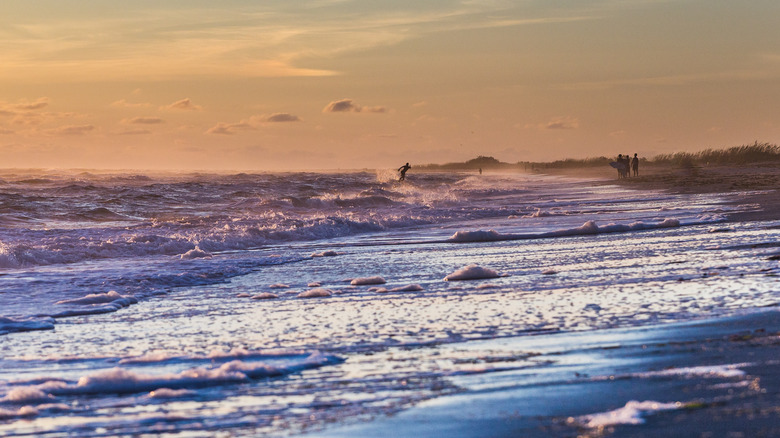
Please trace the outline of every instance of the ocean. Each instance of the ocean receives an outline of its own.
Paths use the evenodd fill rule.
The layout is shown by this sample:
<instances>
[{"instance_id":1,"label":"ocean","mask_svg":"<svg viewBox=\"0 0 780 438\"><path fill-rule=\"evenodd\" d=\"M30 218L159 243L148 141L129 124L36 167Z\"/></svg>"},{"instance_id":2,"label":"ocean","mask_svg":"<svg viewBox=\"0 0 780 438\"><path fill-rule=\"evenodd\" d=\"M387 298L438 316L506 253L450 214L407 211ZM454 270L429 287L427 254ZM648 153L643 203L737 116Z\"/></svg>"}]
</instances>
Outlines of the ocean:
<instances>
[{"instance_id":1,"label":"ocean","mask_svg":"<svg viewBox=\"0 0 780 438\"><path fill-rule=\"evenodd\" d=\"M220 174L18 170L0 171L0 436L94 437L154 434L171 437L285 435L315 434L338 425L359 423L397 413L422 402L460 393L458 376L479 376L485 382L508 371L551 366L535 352L489 348L488 339L547 336L685 321L752 311L778 302L776 262L767 260L765 243L779 240L777 223L732 221L728 214L757 208L740 202L748 193L685 195L627 189L601 181L523 173L425 173L412 170L403 183L390 171Z\"/></svg>"}]
</instances>

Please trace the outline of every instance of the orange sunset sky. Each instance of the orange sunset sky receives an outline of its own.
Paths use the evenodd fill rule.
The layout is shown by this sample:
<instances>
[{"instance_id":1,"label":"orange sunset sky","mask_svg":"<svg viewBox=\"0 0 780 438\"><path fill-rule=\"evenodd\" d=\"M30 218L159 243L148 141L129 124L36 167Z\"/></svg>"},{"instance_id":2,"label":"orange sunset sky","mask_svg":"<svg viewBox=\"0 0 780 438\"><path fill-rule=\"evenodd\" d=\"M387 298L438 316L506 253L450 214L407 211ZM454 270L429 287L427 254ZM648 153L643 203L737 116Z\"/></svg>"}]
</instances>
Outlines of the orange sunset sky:
<instances>
[{"instance_id":1,"label":"orange sunset sky","mask_svg":"<svg viewBox=\"0 0 780 438\"><path fill-rule=\"evenodd\" d=\"M648 158L660 153L780 141L780 2L773 0L724 1L646 0L570 1L528 0L413 0L212 1L4 0L0 4L0 167L39 167L153 169L304 169L397 167L403 163L443 163L489 154L503 161L539 161L635 153Z\"/></svg>"}]
</instances>

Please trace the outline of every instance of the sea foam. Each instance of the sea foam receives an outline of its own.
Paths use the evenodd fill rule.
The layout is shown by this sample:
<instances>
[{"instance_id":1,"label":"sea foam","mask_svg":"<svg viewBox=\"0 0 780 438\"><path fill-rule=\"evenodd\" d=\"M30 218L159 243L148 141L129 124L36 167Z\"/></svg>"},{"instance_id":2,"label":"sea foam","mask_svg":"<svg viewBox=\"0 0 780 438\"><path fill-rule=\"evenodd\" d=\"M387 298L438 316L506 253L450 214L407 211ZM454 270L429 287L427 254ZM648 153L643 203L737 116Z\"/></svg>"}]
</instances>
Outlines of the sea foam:
<instances>
[{"instance_id":1,"label":"sea foam","mask_svg":"<svg viewBox=\"0 0 780 438\"><path fill-rule=\"evenodd\" d=\"M632 401L627 402L625 406L611 411L569 418L567 422L578 424L588 428L601 428L614 425L619 425L623 424L634 425L642 424L645 422L643 415L650 413L681 408L684 405L678 402L674 403L664 403L653 401Z\"/></svg>"},{"instance_id":2,"label":"sea foam","mask_svg":"<svg viewBox=\"0 0 780 438\"><path fill-rule=\"evenodd\" d=\"M54 329L54 321L51 317L35 319L31 318L20 319L16 319L0 316L0 335L15 332L19 332L39 330L49 330Z\"/></svg>"},{"instance_id":3,"label":"sea foam","mask_svg":"<svg viewBox=\"0 0 780 438\"><path fill-rule=\"evenodd\" d=\"M497 271L487 268L481 267L475 264L472 264L459 269L445 277L443 281L455 281L479 279L486 279L499 277L500 275Z\"/></svg>"}]
</instances>

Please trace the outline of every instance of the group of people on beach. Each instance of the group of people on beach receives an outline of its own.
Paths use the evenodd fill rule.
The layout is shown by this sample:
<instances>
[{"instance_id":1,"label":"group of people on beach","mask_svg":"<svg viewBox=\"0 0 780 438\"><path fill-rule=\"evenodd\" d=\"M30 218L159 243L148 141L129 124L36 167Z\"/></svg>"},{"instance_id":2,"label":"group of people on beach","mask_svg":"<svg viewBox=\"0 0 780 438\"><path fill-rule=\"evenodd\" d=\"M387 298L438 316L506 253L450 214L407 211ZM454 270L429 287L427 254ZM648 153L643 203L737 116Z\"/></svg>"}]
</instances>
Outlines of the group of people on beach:
<instances>
[{"instance_id":1,"label":"group of people on beach","mask_svg":"<svg viewBox=\"0 0 780 438\"><path fill-rule=\"evenodd\" d=\"M632 159L628 154L624 156L621 154L618 155L615 166L618 172L618 178L626 178L630 177L633 171L633 176L639 176L639 160L638 155L639 154L635 153Z\"/></svg>"}]
</instances>

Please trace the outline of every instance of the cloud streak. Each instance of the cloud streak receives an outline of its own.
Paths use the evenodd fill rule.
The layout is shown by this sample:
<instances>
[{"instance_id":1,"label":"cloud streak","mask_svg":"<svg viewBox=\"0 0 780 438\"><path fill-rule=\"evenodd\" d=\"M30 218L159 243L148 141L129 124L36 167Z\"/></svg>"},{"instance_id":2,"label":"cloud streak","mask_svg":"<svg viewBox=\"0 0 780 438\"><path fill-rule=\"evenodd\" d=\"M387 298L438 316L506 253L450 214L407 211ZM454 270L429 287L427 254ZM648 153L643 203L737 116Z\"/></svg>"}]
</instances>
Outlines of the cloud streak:
<instances>
[{"instance_id":1,"label":"cloud streak","mask_svg":"<svg viewBox=\"0 0 780 438\"><path fill-rule=\"evenodd\" d=\"M154 117L136 117L132 118L123 120L123 123L128 124L141 124L145 125L162 124L166 122L163 119Z\"/></svg>"},{"instance_id":2,"label":"cloud streak","mask_svg":"<svg viewBox=\"0 0 780 438\"><path fill-rule=\"evenodd\" d=\"M372 113L386 113L388 108L381 106L373 106L369 107L360 105L356 103L351 99L343 99L330 102L321 112L328 113L348 113L352 112L357 113L365 112Z\"/></svg>"},{"instance_id":3,"label":"cloud streak","mask_svg":"<svg viewBox=\"0 0 780 438\"><path fill-rule=\"evenodd\" d=\"M202 110L202 107L193 103L188 97L183 99L179 100L168 105L166 105L160 108L162 110L172 110L193 111L197 111Z\"/></svg>"},{"instance_id":4,"label":"cloud streak","mask_svg":"<svg viewBox=\"0 0 780 438\"><path fill-rule=\"evenodd\" d=\"M94 130L95 130L95 126L90 124L91 125L70 125L64 126L49 130L46 132L50 135L57 136L77 136L84 135Z\"/></svg>"},{"instance_id":5,"label":"cloud streak","mask_svg":"<svg viewBox=\"0 0 780 438\"><path fill-rule=\"evenodd\" d=\"M237 123L230 123L220 122L205 132L208 134L233 135L241 131L250 130L258 130L263 124L268 124L302 122L301 118L295 115L288 113L275 113L270 115L255 115L246 120L243 120Z\"/></svg>"},{"instance_id":6,"label":"cloud streak","mask_svg":"<svg viewBox=\"0 0 780 438\"><path fill-rule=\"evenodd\" d=\"M246 3L236 8L171 7L162 2L152 9L133 5L112 16L87 16L64 9L61 14L47 20L19 14L8 16L5 21L14 30L6 33L6 43L0 43L3 54L3 70L0 75L20 79L50 77L50 72L56 71L59 80L167 79L189 77L294 77L339 75L340 71L304 66L305 61L331 58L344 54L391 46L432 33L568 22L591 19L580 12L541 11L541 16L517 19L521 9L510 2L453 2L431 6L424 3L381 5L356 11L339 2L322 4L318 7L272 7L264 3Z\"/></svg>"}]
</instances>

